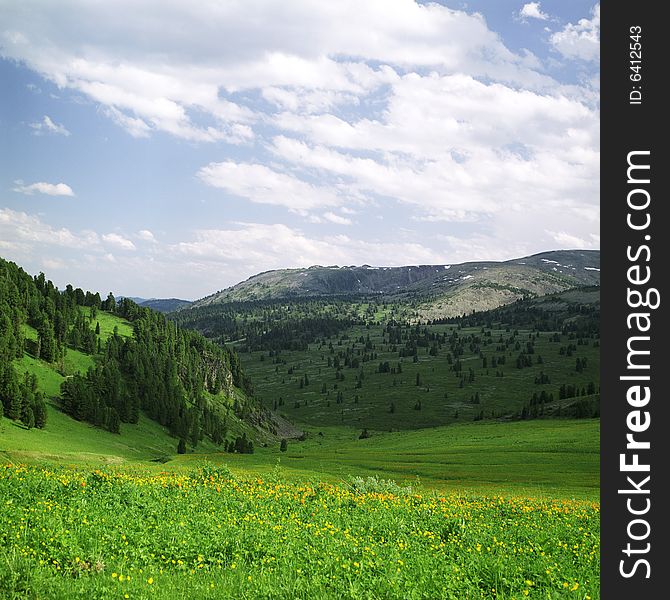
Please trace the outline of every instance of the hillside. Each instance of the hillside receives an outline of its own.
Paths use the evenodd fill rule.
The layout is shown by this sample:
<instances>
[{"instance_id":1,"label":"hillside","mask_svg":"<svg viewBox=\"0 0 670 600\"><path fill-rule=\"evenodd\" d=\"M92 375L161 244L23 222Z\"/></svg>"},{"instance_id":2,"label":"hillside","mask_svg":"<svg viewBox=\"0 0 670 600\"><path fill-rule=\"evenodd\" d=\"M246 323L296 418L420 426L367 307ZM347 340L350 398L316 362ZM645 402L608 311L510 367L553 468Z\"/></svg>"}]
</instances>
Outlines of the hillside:
<instances>
[{"instance_id":1,"label":"hillside","mask_svg":"<svg viewBox=\"0 0 670 600\"><path fill-rule=\"evenodd\" d=\"M600 251L572 250L540 253L532 256L503 262L472 262L459 264L392 267L350 266L314 266L304 269L287 269L260 273L238 284L197 301L191 305L192 309L224 303L314 297L380 297L391 300L412 300L420 303L419 314L426 318L456 316L472 310L486 310L512 302L524 296L538 296L586 285L598 285L600 277Z\"/></svg>"},{"instance_id":2,"label":"hillside","mask_svg":"<svg viewBox=\"0 0 670 600\"><path fill-rule=\"evenodd\" d=\"M4 415L0 432L0 451L12 453L31 452L68 456L77 451L125 456L163 456L176 450L178 438L184 441L184 451L199 448L212 451L243 433L251 440L272 439L269 429L281 429L281 421L258 407L251 394L251 387L235 353L211 343L197 333L179 329L160 314L125 299L117 303L111 293L103 302L99 295L69 286L61 292L42 274L33 278L13 263L0 259L0 396Z\"/></svg>"},{"instance_id":3,"label":"hillside","mask_svg":"<svg viewBox=\"0 0 670 600\"><path fill-rule=\"evenodd\" d=\"M532 418L590 417L599 415L599 289L592 286L536 299L525 299L492 311L472 314L467 317L417 324L395 318L403 308L380 304L356 318L340 319L340 327L312 334L300 319L274 329L269 306L259 307L254 328L251 311L239 329L249 334L235 343L246 371L254 382L257 396L264 404L295 423L313 427L341 425L380 431L426 428L475 420L510 420ZM332 305L323 304L322 310L329 310ZM316 302L306 305L316 310ZM281 307L271 307L280 314Z\"/></svg>"}]
</instances>

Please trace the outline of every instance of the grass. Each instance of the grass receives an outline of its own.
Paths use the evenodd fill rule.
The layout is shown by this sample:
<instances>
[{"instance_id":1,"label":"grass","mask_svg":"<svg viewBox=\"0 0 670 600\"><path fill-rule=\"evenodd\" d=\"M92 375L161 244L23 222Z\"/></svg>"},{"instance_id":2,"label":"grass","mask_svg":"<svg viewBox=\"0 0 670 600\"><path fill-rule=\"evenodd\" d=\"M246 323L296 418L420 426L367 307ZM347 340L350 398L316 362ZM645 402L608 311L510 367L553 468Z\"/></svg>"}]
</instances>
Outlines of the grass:
<instances>
[{"instance_id":1,"label":"grass","mask_svg":"<svg viewBox=\"0 0 670 600\"><path fill-rule=\"evenodd\" d=\"M288 483L279 479L235 478L224 468L209 467L184 474L154 474L143 471L49 469L9 466L0 469L0 498L4 507L0 517L0 592L7 598L39 597L58 598L235 598L248 599L293 598L409 599L428 598L580 598L585 600L599 597L599 504L583 501L450 495L402 491L389 493L385 484L377 491L370 480L364 492L317 482Z\"/></svg>"},{"instance_id":2,"label":"grass","mask_svg":"<svg viewBox=\"0 0 670 600\"><path fill-rule=\"evenodd\" d=\"M93 327L95 327L95 322L100 323L100 335L103 342L110 336L112 335L115 327L117 327L118 335L125 337L132 337L133 333L133 327L131 323L124 319L107 312L98 310L95 318L93 321ZM90 317L90 307L81 307L80 309L85 315Z\"/></svg>"},{"instance_id":3,"label":"grass","mask_svg":"<svg viewBox=\"0 0 670 600\"><path fill-rule=\"evenodd\" d=\"M48 414L47 426L44 430L35 429L27 430L21 425L3 417L0 421L0 456L13 462L47 464L84 464L91 465L118 464L132 462L147 462L168 457L176 452L177 440L169 436L167 430L148 418L141 416L137 425L122 424L122 434L113 434L109 432L75 420L61 412L52 404L47 406ZM203 449L213 451L215 446L204 444Z\"/></svg>"},{"instance_id":4,"label":"grass","mask_svg":"<svg viewBox=\"0 0 670 600\"><path fill-rule=\"evenodd\" d=\"M450 493L502 494L598 500L599 494L599 420L560 420L556 419L500 423L476 422L415 431L375 432L367 439L357 439L360 431L345 427L331 427L311 430L305 442L289 441L287 452L280 452L278 443L273 448L260 448L252 455L212 454L208 458L215 463L223 463L240 475L252 473L265 478L277 467L287 479L316 478L335 483L344 481L351 475L375 476L412 485L419 480L424 487ZM177 459L168 465L197 466L202 455L192 454Z\"/></svg>"}]
</instances>

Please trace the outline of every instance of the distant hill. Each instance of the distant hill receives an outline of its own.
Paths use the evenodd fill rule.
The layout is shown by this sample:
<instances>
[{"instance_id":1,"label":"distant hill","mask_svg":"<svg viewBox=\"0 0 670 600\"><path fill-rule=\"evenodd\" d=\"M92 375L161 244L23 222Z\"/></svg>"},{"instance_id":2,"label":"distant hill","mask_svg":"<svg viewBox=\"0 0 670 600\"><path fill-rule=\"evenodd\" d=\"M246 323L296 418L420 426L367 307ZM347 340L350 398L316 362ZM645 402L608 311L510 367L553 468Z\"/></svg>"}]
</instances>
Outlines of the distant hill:
<instances>
[{"instance_id":1,"label":"distant hill","mask_svg":"<svg viewBox=\"0 0 670 600\"><path fill-rule=\"evenodd\" d=\"M149 308L156 311L164 313L172 312L189 306L193 303L191 301L173 298L168 299L152 298L154 299L141 300L138 304L143 307Z\"/></svg>"},{"instance_id":2,"label":"distant hill","mask_svg":"<svg viewBox=\"0 0 670 600\"><path fill-rule=\"evenodd\" d=\"M161 298L148 298L127 296L118 296L116 301L120 301L124 298L127 298L140 306L164 313L172 312L189 306L193 303L187 300L172 298L167 299Z\"/></svg>"},{"instance_id":3,"label":"distant hill","mask_svg":"<svg viewBox=\"0 0 670 600\"><path fill-rule=\"evenodd\" d=\"M235 302L313 297L354 296L375 296L417 302L420 316L431 319L462 314L476 310L489 310L527 296L536 297L587 285L600 285L600 252L587 250L562 250L541 253L527 257L501 262L493 261L438 265L422 265L395 267L349 266L313 266L308 268L268 271L254 276L245 281L192 303L191 308Z\"/></svg>"},{"instance_id":4,"label":"distant hill","mask_svg":"<svg viewBox=\"0 0 670 600\"><path fill-rule=\"evenodd\" d=\"M115 300L120 301L126 298L133 301L135 303L139 305L148 300L146 298L129 296L118 296Z\"/></svg>"}]
</instances>

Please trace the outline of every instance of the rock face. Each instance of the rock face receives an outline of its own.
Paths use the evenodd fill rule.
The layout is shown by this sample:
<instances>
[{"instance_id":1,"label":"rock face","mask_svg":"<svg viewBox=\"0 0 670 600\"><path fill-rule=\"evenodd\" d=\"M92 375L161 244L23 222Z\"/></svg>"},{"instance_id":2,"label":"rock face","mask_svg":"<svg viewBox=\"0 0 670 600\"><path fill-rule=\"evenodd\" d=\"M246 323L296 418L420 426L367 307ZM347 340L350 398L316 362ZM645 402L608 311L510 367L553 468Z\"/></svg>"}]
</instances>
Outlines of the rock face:
<instances>
[{"instance_id":1,"label":"rock face","mask_svg":"<svg viewBox=\"0 0 670 600\"><path fill-rule=\"evenodd\" d=\"M209 391L215 393L221 390L225 391L229 396L232 392L233 386L233 378L229 365L220 360L221 359L208 353L202 355L205 372L204 374L205 388Z\"/></svg>"},{"instance_id":2,"label":"rock face","mask_svg":"<svg viewBox=\"0 0 670 600\"><path fill-rule=\"evenodd\" d=\"M326 296L368 297L374 295L392 299L412 300L417 303L417 310L422 318L436 318L489 309L512 302L524 296L539 296L587 285L600 285L600 251L568 250L548 252L503 262L473 262L458 264L391 267L351 266L314 266L303 269L289 269L263 272L243 282L195 302L190 306L195 307L242 301L284 299Z\"/></svg>"}]
</instances>

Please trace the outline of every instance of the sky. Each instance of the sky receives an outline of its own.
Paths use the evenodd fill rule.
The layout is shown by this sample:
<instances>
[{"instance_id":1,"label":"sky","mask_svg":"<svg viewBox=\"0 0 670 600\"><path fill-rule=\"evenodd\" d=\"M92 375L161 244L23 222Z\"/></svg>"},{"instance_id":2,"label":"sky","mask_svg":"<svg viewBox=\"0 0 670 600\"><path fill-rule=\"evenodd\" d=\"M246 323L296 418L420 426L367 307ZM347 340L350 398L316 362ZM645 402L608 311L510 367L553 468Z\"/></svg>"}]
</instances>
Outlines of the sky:
<instances>
[{"instance_id":1,"label":"sky","mask_svg":"<svg viewBox=\"0 0 670 600\"><path fill-rule=\"evenodd\" d=\"M42 270L55 284L129 296L197 299L269 269L323 265L374 265L444 264L476 260L506 260L554 249L599 249L599 3L563 0L524 3L505 0L430 3L411 0L239 0L190 2L186 0L59 0L0 0L0 255L35 275Z\"/></svg>"}]
</instances>

